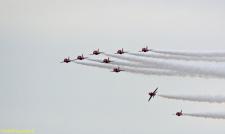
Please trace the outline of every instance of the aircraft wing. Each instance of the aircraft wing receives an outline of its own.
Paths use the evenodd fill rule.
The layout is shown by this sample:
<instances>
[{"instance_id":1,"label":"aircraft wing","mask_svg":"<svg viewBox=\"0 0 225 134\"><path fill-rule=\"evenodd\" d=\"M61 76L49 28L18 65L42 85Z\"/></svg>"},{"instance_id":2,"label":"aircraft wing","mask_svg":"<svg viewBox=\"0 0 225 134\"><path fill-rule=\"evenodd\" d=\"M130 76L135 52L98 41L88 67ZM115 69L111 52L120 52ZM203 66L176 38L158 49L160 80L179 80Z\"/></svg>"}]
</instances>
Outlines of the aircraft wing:
<instances>
[{"instance_id":1,"label":"aircraft wing","mask_svg":"<svg viewBox=\"0 0 225 134\"><path fill-rule=\"evenodd\" d=\"M157 87L154 92L155 93L158 89L158 87Z\"/></svg>"},{"instance_id":2,"label":"aircraft wing","mask_svg":"<svg viewBox=\"0 0 225 134\"><path fill-rule=\"evenodd\" d=\"M148 101L150 101L152 97L151 95Z\"/></svg>"}]
</instances>

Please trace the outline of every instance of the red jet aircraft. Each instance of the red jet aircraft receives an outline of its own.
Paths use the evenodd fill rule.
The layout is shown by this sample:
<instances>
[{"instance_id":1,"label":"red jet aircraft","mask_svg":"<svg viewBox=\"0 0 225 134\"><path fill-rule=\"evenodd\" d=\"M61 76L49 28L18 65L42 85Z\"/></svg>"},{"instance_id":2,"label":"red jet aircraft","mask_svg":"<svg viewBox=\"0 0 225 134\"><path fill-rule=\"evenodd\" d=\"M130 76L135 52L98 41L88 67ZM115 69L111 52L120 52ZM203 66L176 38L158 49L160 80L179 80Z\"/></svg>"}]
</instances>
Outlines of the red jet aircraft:
<instances>
[{"instance_id":1,"label":"red jet aircraft","mask_svg":"<svg viewBox=\"0 0 225 134\"><path fill-rule=\"evenodd\" d=\"M104 63L108 63L112 62L109 58L108 56L108 59L105 59L101 62Z\"/></svg>"},{"instance_id":2,"label":"red jet aircraft","mask_svg":"<svg viewBox=\"0 0 225 134\"><path fill-rule=\"evenodd\" d=\"M78 57L74 60L83 60L88 58L86 57L84 57L83 54L80 56L76 56Z\"/></svg>"},{"instance_id":3,"label":"red jet aircraft","mask_svg":"<svg viewBox=\"0 0 225 134\"><path fill-rule=\"evenodd\" d=\"M176 113L177 116L182 116L183 115L182 110L181 111Z\"/></svg>"},{"instance_id":4,"label":"red jet aircraft","mask_svg":"<svg viewBox=\"0 0 225 134\"><path fill-rule=\"evenodd\" d=\"M146 47L141 49L142 50L138 52L147 52L151 50L147 48L149 47L147 45Z\"/></svg>"},{"instance_id":5,"label":"red jet aircraft","mask_svg":"<svg viewBox=\"0 0 225 134\"><path fill-rule=\"evenodd\" d=\"M123 51L123 47L122 49L117 51L115 54L122 54L127 53Z\"/></svg>"},{"instance_id":6,"label":"red jet aircraft","mask_svg":"<svg viewBox=\"0 0 225 134\"><path fill-rule=\"evenodd\" d=\"M150 92L148 93L150 97L148 101L150 101L153 96L153 99L156 94L158 89L157 87L154 91L155 92Z\"/></svg>"},{"instance_id":7,"label":"red jet aircraft","mask_svg":"<svg viewBox=\"0 0 225 134\"><path fill-rule=\"evenodd\" d=\"M63 58L65 59L61 62L59 63L68 63L75 60L70 60L70 57L67 58Z\"/></svg>"},{"instance_id":8,"label":"red jet aircraft","mask_svg":"<svg viewBox=\"0 0 225 134\"><path fill-rule=\"evenodd\" d=\"M102 52L99 51L99 49L95 50L94 50L92 54L89 55L98 55L102 53Z\"/></svg>"},{"instance_id":9,"label":"red jet aircraft","mask_svg":"<svg viewBox=\"0 0 225 134\"><path fill-rule=\"evenodd\" d=\"M111 72L116 72L117 73L121 71L125 71L123 70L121 70L120 67L116 67L118 68L113 68L113 71Z\"/></svg>"}]
</instances>

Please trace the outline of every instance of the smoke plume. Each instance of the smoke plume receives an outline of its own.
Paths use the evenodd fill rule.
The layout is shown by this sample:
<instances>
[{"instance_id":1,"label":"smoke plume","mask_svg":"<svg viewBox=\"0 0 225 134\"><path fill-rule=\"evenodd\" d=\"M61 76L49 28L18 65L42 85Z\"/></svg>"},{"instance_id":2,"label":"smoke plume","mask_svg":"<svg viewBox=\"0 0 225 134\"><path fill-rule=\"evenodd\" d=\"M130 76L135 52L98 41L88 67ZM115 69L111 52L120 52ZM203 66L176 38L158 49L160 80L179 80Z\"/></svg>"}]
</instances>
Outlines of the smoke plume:
<instances>
[{"instance_id":1,"label":"smoke plume","mask_svg":"<svg viewBox=\"0 0 225 134\"><path fill-rule=\"evenodd\" d=\"M184 74L171 71L163 70L165 71L161 70L153 69L149 69L143 70L145 69L140 69L125 67L120 67L120 69L126 72L138 74L149 75L167 76L187 76ZM83 65L95 67L108 69L112 69L116 66L108 65L94 63L80 62L75 61L75 63Z\"/></svg>"},{"instance_id":2,"label":"smoke plume","mask_svg":"<svg viewBox=\"0 0 225 134\"><path fill-rule=\"evenodd\" d=\"M213 66L205 66L207 67L191 65L178 63L173 62L169 61L161 61L152 59L150 60L145 59L141 58L132 57L117 55L109 54L105 54L105 55L116 58L133 62L136 62L144 64L152 65L156 66L161 69L166 69L180 72L189 74L193 76L193 75L198 77L211 78L225 78L225 73L224 69L221 69L217 67Z\"/></svg>"},{"instance_id":3,"label":"smoke plume","mask_svg":"<svg viewBox=\"0 0 225 134\"><path fill-rule=\"evenodd\" d=\"M175 55L189 56L196 57L225 57L225 52L194 52L178 51L171 51L155 50L152 49L149 51L162 54Z\"/></svg>"},{"instance_id":4,"label":"smoke plume","mask_svg":"<svg viewBox=\"0 0 225 134\"><path fill-rule=\"evenodd\" d=\"M156 54L150 53L152 54L135 53L127 53L134 56L136 56L145 57L158 59L162 59L166 60L170 59L171 60L176 60L191 61L197 61L212 62L225 62L225 58L217 57L194 57L179 55L170 55Z\"/></svg>"},{"instance_id":5,"label":"smoke plume","mask_svg":"<svg viewBox=\"0 0 225 134\"><path fill-rule=\"evenodd\" d=\"M225 119L225 113L183 113L183 116L188 116L195 117L204 118L219 119Z\"/></svg>"},{"instance_id":6,"label":"smoke plume","mask_svg":"<svg viewBox=\"0 0 225 134\"><path fill-rule=\"evenodd\" d=\"M216 103L225 103L225 96L211 96L203 95L205 96L201 95L167 95L159 94L161 95L157 95L163 98L170 99L179 100L190 101L197 102L201 102Z\"/></svg>"}]
</instances>

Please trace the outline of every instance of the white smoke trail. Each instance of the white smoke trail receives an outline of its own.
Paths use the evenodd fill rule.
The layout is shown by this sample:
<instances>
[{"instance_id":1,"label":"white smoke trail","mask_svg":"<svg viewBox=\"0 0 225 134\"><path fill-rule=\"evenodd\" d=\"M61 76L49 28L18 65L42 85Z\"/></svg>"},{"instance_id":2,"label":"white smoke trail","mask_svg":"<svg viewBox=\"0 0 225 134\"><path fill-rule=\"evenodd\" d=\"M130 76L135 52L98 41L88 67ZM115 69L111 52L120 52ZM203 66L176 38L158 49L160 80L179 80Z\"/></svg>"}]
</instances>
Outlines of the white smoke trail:
<instances>
[{"instance_id":1,"label":"white smoke trail","mask_svg":"<svg viewBox=\"0 0 225 134\"><path fill-rule=\"evenodd\" d=\"M150 53L152 54L135 53L127 53L134 56L150 57L151 58L162 59L169 60L167 59L177 60L192 61L198 61L213 62L225 62L225 58L211 57L192 57L180 55L166 55L158 54L154 54Z\"/></svg>"},{"instance_id":2,"label":"white smoke trail","mask_svg":"<svg viewBox=\"0 0 225 134\"><path fill-rule=\"evenodd\" d=\"M201 95L197 96L198 95L193 96L189 95L167 95L159 94L161 95L157 95L163 98L170 99L179 100L190 101L197 102L201 102L216 103L225 103L225 96L205 96Z\"/></svg>"},{"instance_id":3,"label":"white smoke trail","mask_svg":"<svg viewBox=\"0 0 225 134\"><path fill-rule=\"evenodd\" d=\"M174 71L178 71L183 73L187 73L193 76L208 78L212 77L213 78L225 78L225 71L222 69L211 66L210 67L203 67L195 66L184 64L180 64L171 62L155 60L154 59L148 60L140 58L132 57L123 56L119 55L108 54L104 53L105 55L116 58L120 59L134 62L138 62L146 65L146 64L158 66L158 68L165 69L173 70Z\"/></svg>"},{"instance_id":4,"label":"white smoke trail","mask_svg":"<svg viewBox=\"0 0 225 134\"><path fill-rule=\"evenodd\" d=\"M117 65L119 65L124 66L138 68L149 68L147 69L152 68L159 68L157 66L151 65L147 65L134 63L124 62L117 61L113 61L111 62L106 64ZM96 62L100 63L104 63L103 62L102 60L94 59L87 59L87 60Z\"/></svg>"},{"instance_id":5,"label":"white smoke trail","mask_svg":"<svg viewBox=\"0 0 225 134\"><path fill-rule=\"evenodd\" d=\"M189 76L185 74L172 71L166 70L162 71L164 70L152 69L145 69L147 70L141 69L136 69L124 67L120 68L123 69L127 72L146 75L151 75L166 76Z\"/></svg>"},{"instance_id":6,"label":"white smoke trail","mask_svg":"<svg viewBox=\"0 0 225 134\"><path fill-rule=\"evenodd\" d=\"M111 62L106 64L108 64L120 66L124 66L134 68L139 68L150 69L156 71L163 71L161 70L166 71L174 72L174 73L176 72L177 74L177 76L190 76L192 75L182 73L182 72L172 71L174 70L169 70L161 69L156 66L147 64L146 65L144 64L133 63L123 62L118 61L115 61ZM87 59L87 60L96 62L101 63L103 63L102 60L94 59Z\"/></svg>"},{"instance_id":7,"label":"white smoke trail","mask_svg":"<svg viewBox=\"0 0 225 134\"><path fill-rule=\"evenodd\" d=\"M101 68L106 69L112 69L116 66L108 65L98 64L92 63L82 62L74 61L75 63L88 66Z\"/></svg>"},{"instance_id":8,"label":"white smoke trail","mask_svg":"<svg viewBox=\"0 0 225 134\"><path fill-rule=\"evenodd\" d=\"M137 69L125 67L120 67L120 69L126 72L140 74L147 75L151 75L166 76L186 76L185 74L181 74L176 72L170 71L165 71L167 70L161 71L163 70L150 69L152 70L148 69L148 70ZM75 63L83 65L95 67L109 69L113 69L114 67L115 66L109 65L103 65L94 63L80 62L75 61Z\"/></svg>"},{"instance_id":9,"label":"white smoke trail","mask_svg":"<svg viewBox=\"0 0 225 134\"><path fill-rule=\"evenodd\" d=\"M188 116L195 117L204 118L219 119L225 119L225 113L183 113L183 116Z\"/></svg>"},{"instance_id":10,"label":"white smoke trail","mask_svg":"<svg viewBox=\"0 0 225 134\"><path fill-rule=\"evenodd\" d=\"M152 49L149 51L162 54L175 55L191 56L194 57L225 57L225 52L190 52L182 51L184 52L180 51L170 51L156 50Z\"/></svg>"},{"instance_id":11,"label":"white smoke trail","mask_svg":"<svg viewBox=\"0 0 225 134\"><path fill-rule=\"evenodd\" d=\"M107 56L112 57L119 59L133 62L142 63L146 61L147 60L145 60L138 58L129 57L115 54L102 53Z\"/></svg>"}]
</instances>

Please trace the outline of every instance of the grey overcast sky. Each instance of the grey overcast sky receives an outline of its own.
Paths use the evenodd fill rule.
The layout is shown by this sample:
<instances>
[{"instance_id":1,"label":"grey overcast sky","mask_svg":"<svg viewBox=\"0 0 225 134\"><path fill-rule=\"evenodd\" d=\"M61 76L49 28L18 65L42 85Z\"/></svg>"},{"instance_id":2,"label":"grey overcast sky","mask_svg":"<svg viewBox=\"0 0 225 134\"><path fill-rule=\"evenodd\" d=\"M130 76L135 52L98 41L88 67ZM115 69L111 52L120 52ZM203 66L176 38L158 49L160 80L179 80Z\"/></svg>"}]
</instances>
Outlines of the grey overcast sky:
<instances>
[{"instance_id":1,"label":"grey overcast sky","mask_svg":"<svg viewBox=\"0 0 225 134\"><path fill-rule=\"evenodd\" d=\"M200 133L209 134L214 133L225 134L224 120L217 120L186 117L176 117L171 115L181 109L186 112L225 112L225 104L219 104L196 103L167 100L157 97L148 104L147 92L158 86L161 93L196 94L204 94L208 95L220 94L225 95L224 79L209 79L155 76L146 76L126 73L114 74L106 70L73 64L58 64L63 58L69 56L73 57L79 54L87 54L97 48L109 52L113 52L120 48L135 52L145 45L145 41L152 43L148 46L155 49L186 50L190 51L211 50L225 50L225 1L219 0L124 0L0 0L0 82L0 107L0 129L34 129L36 134L60 134L64 133L85 134L116 134L147 134L152 133L163 134L167 133L180 134Z\"/></svg>"}]
</instances>

